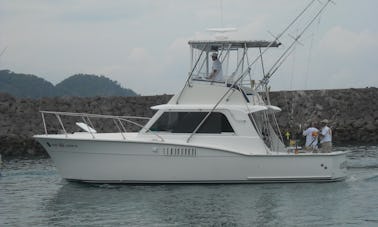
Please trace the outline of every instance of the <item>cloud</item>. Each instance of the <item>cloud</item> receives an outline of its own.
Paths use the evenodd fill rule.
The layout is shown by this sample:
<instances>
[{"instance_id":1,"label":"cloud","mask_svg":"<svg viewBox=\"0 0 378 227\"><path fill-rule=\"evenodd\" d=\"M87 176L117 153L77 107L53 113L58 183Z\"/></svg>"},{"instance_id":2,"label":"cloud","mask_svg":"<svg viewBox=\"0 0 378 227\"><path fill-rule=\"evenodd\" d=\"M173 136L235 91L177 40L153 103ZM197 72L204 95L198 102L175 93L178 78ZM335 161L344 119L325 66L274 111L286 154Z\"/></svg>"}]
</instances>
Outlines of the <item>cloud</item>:
<instances>
[{"instance_id":1,"label":"cloud","mask_svg":"<svg viewBox=\"0 0 378 227\"><path fill-rule=\"evenodd\" d=\"M191 1L174 0L149 1L145 0L135 1L122 0L106 1L101 0L23 1L0 0L0 51L3 47L8 46L6 53L1 57L0 68L7 68L15 72L35 74L56 83L75 73L85 73L102 74L120 82L123 86L131 88L142 94L174 93L183 86L189 70L189 48L187 42L194 39L213 39L213 34L206 32L207 28L220 27L222 15L224 26L239 28L236 32L230 34L230 39L272 39L268 31L277 35L300 11L307 3L300 0L283 0L278 3L274 0L259 1L233 0L224 0L222 8L218 0L206 1L195 0ZM373 7L361 6L377 3L371 0L362 5L350 0L339 1L341 6L328 9L335 14L329 13L319 26L322 28L316 36L320 41L314 43L311 60L309 84L321 87L323 79L334 77L339 79L345 75L343 83L332 82L330 87L347 86L357 84L352 75L364 74L364 80L378 85L375 78L375 62L378 57L376 19L378 19ZM296 89L304 88L305 75L309 53L308 42L303 47L299 47L296 56ZM287 84L293 63L289 59L278 73L284 74L273 77L274 81L286 80L285 83L277 83L277 87ZM272 61L279 51L275 49L266 54L267 69ZM349 13L357 7L361 15L358 19L351 17ZM287 46L291 41L286 35L281 41ZM364 19L364 15L370 16Z\"/></svg>"},{"instance_id":2,"label":"cloud","mask_svg":"<svg viewBox=\"0 0 378 227\"><path fill-rule=\"evenodd\" d=\"M378 58L378 33L367 30L359 31L354 31L340 26L336 26L329 29L320 40L316 58L314 62L316 67L314 69L315 75L319 75L320 80L326 82L326 86L329 88L367 87L368 86L378 86L378 82L376 72L374 68L375 63ZM321 88L321 86L316 87Z\"/></svg>"},{"instance_id":3,"label":"cloud","mask_svg":"<svg viewBox=\"0 0 378 227\"><path fill-rule=\"evenodd\" d=\"M375 52L378 48L378 34L367 30L358 32L351 31L339 26L337 26L332 28L325 34L323 38L320 42L320 48L335 55L342 56L347 55L354 56L363 54L367 51L374 50Z\"/></svg>"}]
</instances>

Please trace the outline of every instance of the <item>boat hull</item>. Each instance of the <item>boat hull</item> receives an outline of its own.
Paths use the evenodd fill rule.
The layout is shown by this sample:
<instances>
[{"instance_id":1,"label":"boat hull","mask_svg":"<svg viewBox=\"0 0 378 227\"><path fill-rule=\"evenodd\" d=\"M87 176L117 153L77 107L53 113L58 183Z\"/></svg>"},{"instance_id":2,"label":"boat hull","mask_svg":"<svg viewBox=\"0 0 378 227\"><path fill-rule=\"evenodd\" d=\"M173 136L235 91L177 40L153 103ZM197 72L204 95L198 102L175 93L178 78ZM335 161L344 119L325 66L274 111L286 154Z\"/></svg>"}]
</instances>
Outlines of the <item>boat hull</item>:
<instances>
[{"instance_id":1,"label":"boat hull","mask_svg":"<svg viewBox=\"0 0 378 227\"><path fill-rule=\"evenodd\" d=\"M286 154L278 153L262 155L245 155L223 150L189 144L183 145L158 142L112 141L69 139L58 139L36 136L37 139L50 155L56 165L58 171L63 178L70 180L99 183L232 183L255 183L278 182L322 182L343 180L346 176L346 152L336 152L324 154Z\"/></svg>"}]
</instances>

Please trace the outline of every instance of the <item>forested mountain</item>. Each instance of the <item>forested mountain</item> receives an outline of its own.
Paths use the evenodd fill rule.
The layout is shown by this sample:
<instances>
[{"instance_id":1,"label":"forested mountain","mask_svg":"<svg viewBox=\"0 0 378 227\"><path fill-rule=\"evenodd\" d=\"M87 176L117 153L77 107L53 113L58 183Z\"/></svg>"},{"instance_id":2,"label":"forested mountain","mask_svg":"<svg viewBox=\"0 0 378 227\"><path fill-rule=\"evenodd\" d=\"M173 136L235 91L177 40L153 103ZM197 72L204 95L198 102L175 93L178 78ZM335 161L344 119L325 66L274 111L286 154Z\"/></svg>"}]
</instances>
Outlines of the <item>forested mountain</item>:
<instances>
[{"instance_id":1,"label":"forested mountain","mask_svg":"<svg viewBox=\"0 0 378 227\"><path fill-rule=\"evenodd\" d=\"M16 97L37 98L46 96L47 97L56 96L56 92L55 88L53 84L45 80L34 75L20 74L14 73L8 70L0 70L0 92L8 93Z\"/></svg>"},{"instance_id":2,"label":"forested mountain","mask_svg":"<svg viewBox=\"0 0 378 227\"><path fill-rule=\"evenodd\" d=\"M133 90L121 87L117 82L103 76L80 74L74 75L62 81L55 86L51 83L41 78L34 75L20 74L12 72L8 70L0 70L0 92L8 93L16 97L33 98L63 96L79 96L83 97L104 96L135 96L137 95Z\"/></svg>"},{"instance_id":3,"label":"forested mountain","mask_svg":"<svg viewBox=\"0 0 378 227\"><path fill-rule=\"evenodd\" d=\"M133 91L129 89L122 88L116 81L111 80L107 77L101 76L82 74L78 74L70 77L57 84L55 87L62 95L69 96L81 96L85 97L98 96L136 96L137 94Z\"/></svg>"}]
</instances>

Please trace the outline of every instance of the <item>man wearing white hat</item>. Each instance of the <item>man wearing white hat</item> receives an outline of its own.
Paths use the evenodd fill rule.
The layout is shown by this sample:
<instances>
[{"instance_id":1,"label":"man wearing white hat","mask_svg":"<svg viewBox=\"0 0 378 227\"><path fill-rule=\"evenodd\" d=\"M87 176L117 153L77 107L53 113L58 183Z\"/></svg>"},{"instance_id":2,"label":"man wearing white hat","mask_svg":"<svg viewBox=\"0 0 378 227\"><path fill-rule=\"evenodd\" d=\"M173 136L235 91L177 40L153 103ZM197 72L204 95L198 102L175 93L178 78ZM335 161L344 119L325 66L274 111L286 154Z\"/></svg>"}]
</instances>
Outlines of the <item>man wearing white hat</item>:
<instances>
[{"instance_id":1,"label":"man wearing white hat","mask_svg":"<svg viewBox=\"0 0 378 227\"><path fill-rule=\"evenodd\" d=\"M322 126L320 133L320 148L321 152L326 153L331 152L332 150L332 131L328 126L329 121L326 119L325 119L320 122Z\"/></svg>"},{"instance_id":2,"label":"man wearing white hat","mask_svg":"<svg viewBox=\"0 0 378 227\"><path fill-rule=\"evenodd\" d=\"M212 71L209 76L208 79L212 80L213 81L224 82L222 69L222 65L218 58L218 55L215 51L212 55L213 64L212 67Z\"/></svg>"}]
</instances>

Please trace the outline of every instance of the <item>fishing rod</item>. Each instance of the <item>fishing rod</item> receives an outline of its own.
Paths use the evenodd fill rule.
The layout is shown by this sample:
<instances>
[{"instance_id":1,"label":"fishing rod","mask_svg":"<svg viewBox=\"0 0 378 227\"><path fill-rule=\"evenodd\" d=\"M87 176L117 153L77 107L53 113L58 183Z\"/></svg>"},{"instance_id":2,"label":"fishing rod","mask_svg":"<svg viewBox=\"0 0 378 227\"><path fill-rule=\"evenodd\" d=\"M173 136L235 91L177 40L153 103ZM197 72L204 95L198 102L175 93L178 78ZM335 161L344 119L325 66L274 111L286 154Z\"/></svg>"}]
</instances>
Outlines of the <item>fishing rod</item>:
<instances>
[{"instance_id":1,"label":"fishing rod","mask_svg":"<svg viewBox=\"0 0 378 227\"><path fill-rule=\"evenodd\" d=\"M271 48L274 43L278 42L281 37L296 23L299 19L310 7L316 0L311 0L306 6L289 24L281 33L280 32L278 36L276 36L274 40L270 42L268 46L249 64L247 68L232 85L229 90L233 87L241 80L245 77L250 70L251 67L264 55L267 50ZM227 93L229 92L228 90ZM329 1L331 0L327 0Z\"/></svg>"},{"instance_id":2,"label":"fishing rod","mask_svg":"<svg viewBox=\"0 0 378 227\"><path fill-rule=\"evenodd\" d=\"M261 85L265 88L266 94L267 104L270 105L269 93L268 90L267 86L269 82L269 80L275 73L291 54L294 50L293 48L295 44L299 42L298 40L300 39L305 32L321 14L323 11L328 5L333 0L328 0L318 12L312 19L304 28L300 34L296 37L295 37L293 42L292 43L277 60L270 69L266 75L264 71L263 72L264 77L255 89L257 90ZM273 112L273 118L278 131L280 131L277 120L276 121L275 115ZM282 142L283 140L282 135L279 133L281 140ZM262 62L262 58L261 51L260 49L260 54L261 60Z\"/></svg>"},{"instance_id":3,"label":"fishing rod","mask_svg":"<svg viewBox=\"0 0 378 227\"><path fill-rule=\"evenodd\" d=\"M332 2L332 0L327 0L327 1L321 8L318 12L299 34L294 39L292 43L277 60L270 69L266 75L264 75L263 79L262 79L260 84L256 87L256 89L260 87L261 86L266 86L269 82L269 80L274 74L277 70L291 53L291 50L306 31L321 14L323 11L328 5L328 4Z\"/></svg>"}]
</instances>

